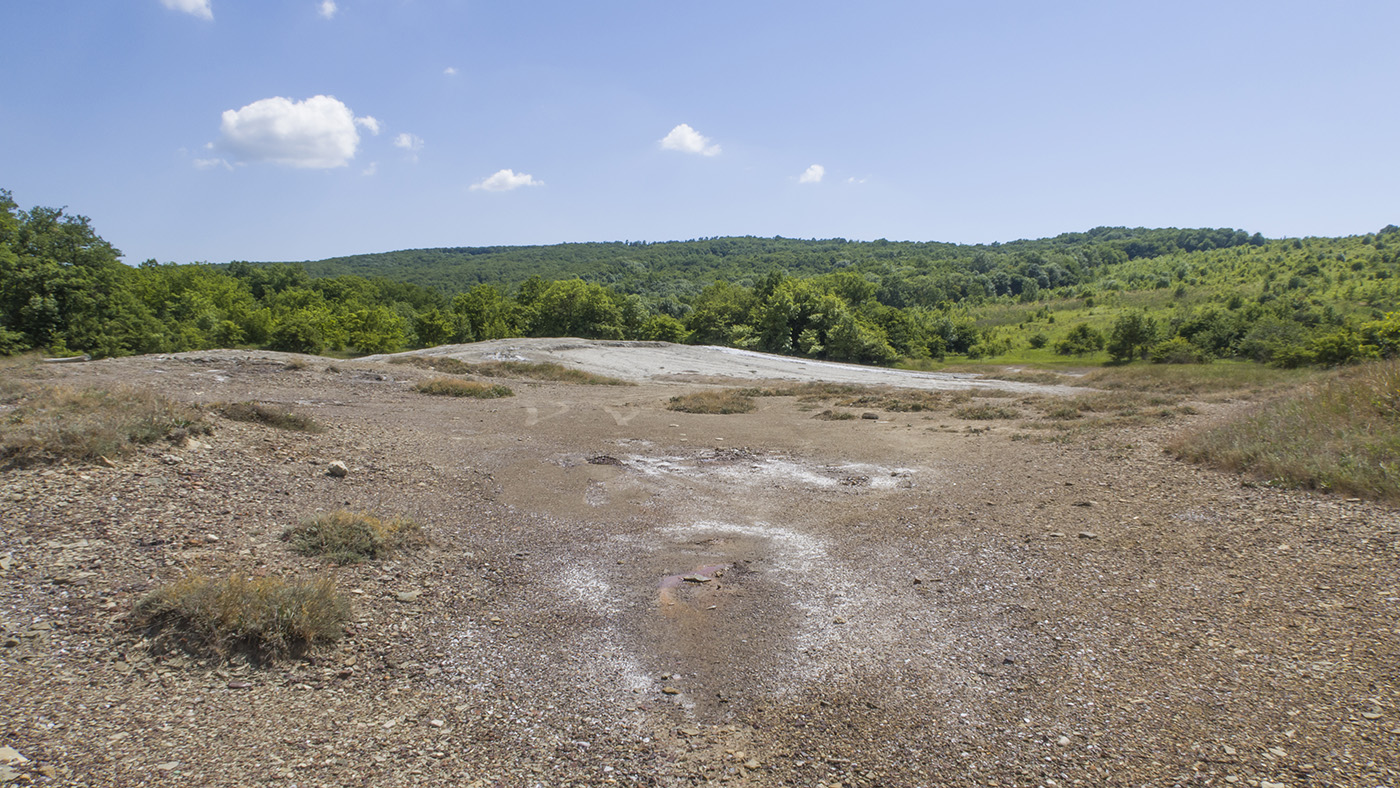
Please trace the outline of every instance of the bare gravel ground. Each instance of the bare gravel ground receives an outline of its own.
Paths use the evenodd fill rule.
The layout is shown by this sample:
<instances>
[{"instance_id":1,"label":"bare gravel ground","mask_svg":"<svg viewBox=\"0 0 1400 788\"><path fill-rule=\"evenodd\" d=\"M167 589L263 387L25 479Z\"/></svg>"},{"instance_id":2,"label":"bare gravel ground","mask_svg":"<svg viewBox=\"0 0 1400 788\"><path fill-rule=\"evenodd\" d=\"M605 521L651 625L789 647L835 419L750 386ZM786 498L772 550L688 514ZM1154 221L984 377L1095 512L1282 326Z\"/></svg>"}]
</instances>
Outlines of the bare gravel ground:
<instances>
[{"instance_id":1,"label":"bare gravel ground","mask_svg":"<svg viewBox=\"0 0 1400 788\"><path fill-rule=\"evenodd\" d=\"M214 418L216 433L184 447L160 446L115 463L8 470L0 478L0 747L0 777L42 785L497 786L621 785L980 786L1155 785L1394 786L1400 773L1400 516L1376 504L1252 485L1170 460L1159 447L1180 428L1240 405L1196 403L1199 413L1056 440L1031 427L1030 388L997 384L1020 417L967 423L946 412L883 413L878 419L814 420L821 407L790 397L761 398L756 413L715 417L666 411L668 398L704 387L666 377L782 378L788 373L750 365L633 370L631 387L511 383L516 397L483 401L421 396L410 385L435 373L401 365L224 351L101 361L41 371L57 381L142 384L191 403L254 400L291 406L329 427L316 436ZM346 507L418 519L435 545L388 562L330 569L356 605L346 638L311 659L259 669L152 652L125 621L140 596L188 571L307 575L324 565L288 552L280 531L317 512ZM335 459L351 468L343 480L325 474Z\"/></svg>"}]
</instances>

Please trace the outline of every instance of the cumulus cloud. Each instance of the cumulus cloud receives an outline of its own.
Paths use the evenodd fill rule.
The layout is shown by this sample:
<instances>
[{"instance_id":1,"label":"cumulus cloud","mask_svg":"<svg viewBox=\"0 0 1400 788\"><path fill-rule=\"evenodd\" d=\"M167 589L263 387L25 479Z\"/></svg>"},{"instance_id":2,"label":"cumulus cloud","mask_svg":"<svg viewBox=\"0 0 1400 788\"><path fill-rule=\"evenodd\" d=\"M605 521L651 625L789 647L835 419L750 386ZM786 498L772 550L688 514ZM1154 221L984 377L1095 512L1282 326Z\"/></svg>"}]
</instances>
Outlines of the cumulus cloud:
<instances>
[{"instance_id":1,"label":"cumulus cloud","mask_svg":"<svg viewBox=\"0 0 1400 788\"><path fill-rule=\"evenodd\" d=\"M222 115L220 147L246 161L262 161L299 168L331 168L345 166L355 156L360 140L356 125L378 128L378 122L368 117L357 119L346 105L333 97L317 95L298 103L280 96L256 101L237 110L227 110Z\"/></svg>"},{"instance_id":2,"label":"cumulus cloud","mask_svg":"<svg viewBox=\"0 0 1400 788\"><path fill-rule=\"evenodd\" d=\"M380 122L375 118L371 116L365 116L356 118L353 122L369 131L372 135L377 136L381 130Z\"/></svg>"},{"instance_id":3,"label":"cumulus cloud","mask_svg":"<svg viewBox=\"0 0 1400 788\"><path fill-rule=\"evenodd\" d=\"M455 67L449 66L444 69L443 73L447 76L454 76L459 72Z\"/></svg>"},{"instance_id":4,"label":"cumulus cloud","mask_svg":"<svg viewBox=\"0 0 1400 788\"><path fill-rule=\"evenodd\" d=\"M813 184L821 182L825 174L825 168L819 164L813 164L804 171L797 181L803 184Z\"/></svg>"},{"instance_id":5,"label":"cumulus cloud","mask_svg":"<svg viewBox=\"0 0 1400 788\"><path fill-rule=\"evenodd\" d=\"M713 144L710 139L700 134L686 123L675 126L659 143L663 149L707 156L715 156L720 154L722 148L717 144Z\"/></svg>"},{"instance_id":6,"label":"cumulus cloud","mask_svg":"<svg viewBox=\"0 0 1400 788\"><path fill-rule=\"evenodd\" d=\"M212 20L211 0L161 0L162 4L170 9L187 13L200 18Z\"/></svg>"},{"instance_id":7,"label":"cumulus cloud","mask_svg":"<svg viewBox=\"0 0 1400 788\"><path fill-rule=\"evenodd\" d=\"M543 181L536 180L531 175L523 173L516 173L510 169L503 169L477 183L470 186L470 190L494 191L492 192L508 191L525 186L534 186L543 185Z\"/></svg>"},{"instance_id":8,"label":"cumulus cloud","mask_svg":"<svg viewBox=\"0 0 1400 788\"><path fill-rule=\"evenodd\" d=\"M332 19L335 15L338 9L335 0L322 0L319 5L318 9L321 16L326 19Z\"/></svg>"}]
</instances>

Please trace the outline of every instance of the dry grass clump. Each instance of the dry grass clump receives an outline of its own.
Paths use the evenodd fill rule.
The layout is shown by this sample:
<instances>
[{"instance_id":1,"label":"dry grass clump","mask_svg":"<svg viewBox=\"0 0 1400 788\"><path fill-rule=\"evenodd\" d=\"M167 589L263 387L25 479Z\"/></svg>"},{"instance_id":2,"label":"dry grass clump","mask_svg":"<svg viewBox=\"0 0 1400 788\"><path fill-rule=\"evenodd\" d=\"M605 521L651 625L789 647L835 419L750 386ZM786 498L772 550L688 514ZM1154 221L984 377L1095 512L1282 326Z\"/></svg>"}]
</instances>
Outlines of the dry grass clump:
<instances>
[{"instance_id":1,"label":"dry grass clump","mask_svg":"<svg viewBox=\"0 0 1400 788\"><path fill-rule=\"evenodd\" d=\"M875 387L869 386L818 381L811 381L765 387L746 388L741 390L746 396L761 397L797 397L807 401L830 399L840 396L850 396L876 390Z\"/></svg>"},{"instance_id":2,"label":"dry grass clump","mask_svg":"<svg viewBox=\"0 0 1400 788\"><path fill-rule=\"evenodd\" d=\"M482 376L524 378L534 380L589 385L630 386L635 384L624 380L571 368L551 362L492 361L475 365L473 372Z\"/></svg>"},{"instance_id":3,"label":"dry grass clump","mask_svg":"<svg viewBox=\"0 0 1400 788\"><path fill-rule=\"evenodd\" d=\"M814 415L812 418L820 420L838 421L845 420L852 420L856 418L855 414L848 411L839 411L831 409L826 409Z\"/></svg>"},{"instance_id":4,"label":"dry grass clump","mask_svg":"<svg viewBox=\"0 0 1400 788\"><path fill-rule=\"evenodd\" d=\"M308 416L295 413L287 409L273 407L254 402L219 403L213 409L226 418L237 421L262 424L279 429L315 433L322 432L324 428Z\"/></svg>"},{"instance_id":5,"label":"dry grass clump","mask_svg":"<svg viewBox=\"0 0 1400 788\"><path fill-rule=\"evenodd\" d=\"M73 459L86 461L115 457L160 440L181 441L191 435L209 434L211 428L196 410L146 390L123 387L108 388L33 385L10 382L3 387L4 412L0 412L0 463L11 467Z\"/></svg>"},{"instance_id":6,"label":"dry grass clump","mask_svg":"<svg viewBox=\"0 0 1400 788\"><path fill-rule=\"evenodd\" d=\"M389 363L410 365L450 374L466 375L471 374L485 377L510 378L589 385L631 386L636 384L624 380L570 368L552 362L494 361L472 364L451 357L406 356L392 359Z\"/></svg>"},{"instance_id":7,"label":"dry grass clump","mask_svg":"<svg viewBox=\"0 0 1400 788\"><path fill-rule=\"evenodd\" d=\"M1181 397L1245 397L1289 387L1295 387L1315 378L1320 373L1309 369L1286 370L1251 363L1233 362L1216 362L1202 365L1129 365L1096 369L1073 381L1073 385L1110 390L1145 391Z\"/></svg>"},{"instance_id":8,"label":"dry grass clump","mask_svg":"<svg viewBox=\"0 0 1400 788\"><path fill-rule=\"evenodd\" d=\"M752 412L756 406L752 398L735 389L727 389L716 391L705 391L672 397L667 406L668 410L698 414L734 414Z\"/></svg>"},{"instance_id":9,"label":"dry grass clump","mask_svg":"<svg viewBox=\"0 0 1400 788\"><path fill-rule=\"evenodd\" d=\"M414 388L421 393L432 395L479 398L487 399L513 396L514 392L508 387L503 385L449 378L436 378L431 380L419 382Z\"/></svg>"},{"instance_id":10,"label":"dry grass clump","mask_svg":"<svg viewBox=\"0 0 1400 788\"><path fill-rule=\"evenodd\" d=\"M1283 486L1324 490L1390 501L1400 501L1400 362L1387 360L1331 374L1328 378L1225 423L1209 426L1178 437L1167 447L1175 456L1227 470L1239 472Z\"/></svg>"},{"instance_id":11,"label":"dry grass clump","mask_svg":"<svg viewBox=\"0 0 1400 788\"><path fill-rule=\"evenodd\" d=\"M954 410L953 415L957 418L965 420L993 420L1018 418L1021 414L1016 409L1005 406L987 403L965 406Z\"/></svg>"},{"instance_id":12,"label":"dry grass clump","mask_svg":"<svg viewBox=\"0 0 1400 788\"><path fill-rule=\"evenodd\" d=\"M400 550L427 543L422 528L417 522L404 518L383 519L367 513L340 510L311 519L288 529L282 535L282 539L289 542L294 550L303 555L324 557L338 564L350 564L387 557Z\"/></svg>"},{"instance_id":13,"label":"dry grass clump","mask_svg":"<svg viewBox=\"0 0 1400 788\"><path fill-rule=\"evenodd\" d=\"M472 366L458 359L447 357L415 356L403 356L390 359L388 363L415 366L449 374L471 374Z\"/></svg>"},{"instance_id":14,"label":"dry grass clump","mask_svg":"<svg viewBox=\"0 0 1400 788\"><path fill-rule=\"evenodd\" d=\"M174 646L199 654L228 658L240 654L260 663L287 656L300 657L318 643L337 641L349 616L349 603L336 589L332 578L323 576L307 580L290 580L278 577L248 577L237 573L218 581L202 575L191 574L146 596L136 606L132 620L135 627L152 637L157 647Z\"/></svg>"}]
</instances>

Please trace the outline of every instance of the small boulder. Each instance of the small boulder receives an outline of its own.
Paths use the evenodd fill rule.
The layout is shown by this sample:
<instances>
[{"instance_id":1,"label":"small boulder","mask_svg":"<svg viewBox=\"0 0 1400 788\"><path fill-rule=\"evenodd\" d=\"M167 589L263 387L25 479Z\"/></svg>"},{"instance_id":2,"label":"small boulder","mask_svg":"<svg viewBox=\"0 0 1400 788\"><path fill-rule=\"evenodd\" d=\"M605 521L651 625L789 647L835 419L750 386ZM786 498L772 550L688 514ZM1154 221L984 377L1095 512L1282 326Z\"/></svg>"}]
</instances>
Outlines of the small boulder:
<instances>
[{"instance_id":1,"label":"small boulder","mask_svg":"<svg viewBox=\"0 0 1400 788\"><path fill-rule=\"evenodd\" d=\"M342 461L337 460L330 463L327 469L327 475L336 478L345 478L348 474L349 470L346 464Z\"/></svg>"}]
</instances>

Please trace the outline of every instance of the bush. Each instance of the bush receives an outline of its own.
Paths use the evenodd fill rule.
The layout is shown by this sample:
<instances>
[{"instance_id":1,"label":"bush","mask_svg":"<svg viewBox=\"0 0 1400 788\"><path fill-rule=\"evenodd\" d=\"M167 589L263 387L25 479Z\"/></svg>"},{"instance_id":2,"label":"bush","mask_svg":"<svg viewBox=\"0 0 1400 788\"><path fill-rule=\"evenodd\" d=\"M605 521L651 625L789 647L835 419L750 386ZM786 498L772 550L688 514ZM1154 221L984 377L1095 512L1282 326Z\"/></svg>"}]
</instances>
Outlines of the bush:
<instances>
[{"instance_id":1,"label":"bush","mask_svg":"<svg viewBox=\"0 0 1400 788\"><path fill-rule=\"evenodd\" d=\"M708 391L672 397L667 406L668 410L700 414L734 414L752 412L756 407L753 399L739 391L733 390L724 390L720 391Z\"/></svg>"},{"instance_id":2,"label":"bush","mask_svg":"<svg viewBox=\"0 0 1400 788\"><path fill-rule=\"evenodd\" d=\"M237 573L219 581L194 573L141 599L133 614L133 626L151 636L158 647L174 645L193 653L228 658L240 653L259 663L286 656L299 657L319 643L337 641L349 616L349 602L335 590L333 578L323 577L307 580L289 580L277 577L251 578Z\"/></svg>"},{"instance_id":3,"label":"bush","mask_svg":"<svg viewBox=\"0 0 1400 788\"><path fill-rule=\"evenodd\" d=\"M1210 360L1206 353L1186 339L1178 336L1152 346L1148 353L1149 359L1152 363L1164 364L1195 364L1206 363Z\"/></svg>"},{"instance_id":4,"label":"bush","mask_svg":"<svg viewBox=\"0 0 1400 788\"><path fill-rule=\"evenodd\" d=\"M462 380L447 378L438 378L418 383L414 388L421 393L432 395L480 398L485 399L506 397L513 396L513 391L504 385Z\"/></svg>"},{"instance_id":5,"label":"bush","mask_svg":"<svg viewBox=\"0 0 1400 788\"><path fill-rule=\"evenodd\" d=\"M304 522L285 531L282 535L283 541L288 541L294 550L303 555L325 557L339 564L349 564L386 557L399 550L426 543L421 526L412 520L400 518L385 520L366 513L340 510Z\"/></svg>"},{"instance_id":6,"label":"bush","mask_svg":"<svg viewBox=\"0 0 1400 788\"><path fill-rule=\"evenodd\" d=\"M190 435L207 434L212 430L197 411L148 391L122 387L109 389L22 385L10 389L8 395L17 405L0 424L0 462L14 466L73 459L88 461L125 454L140 446L163 440L179 441Z\"/></svg>"},{"instance_id":7,"label":"bush","mask_svg":"<svg viewBox=\"0 0 1400 788\"><path fill-rule=\"evenodd\" d=\"M217 404L214 409L222 416L231 420L262 424L279 429L315 433L320 433L324 429L310 417L295 413L289 410L267 406L254 402L238 402Z\"/></svg>"},{"instance_id":8,"label":"bush","mask_svg":"<svg viewBox=\"0 0 1400 788\"><path fill-rule=\"evenodd\" d=\"M1065 338L1055 344L1055 352L1060 355L1085 355L1102 350L1105 341L1102 333L1085 323L1081 323L1072 328Z\"/></svg>"}]
</instances>

